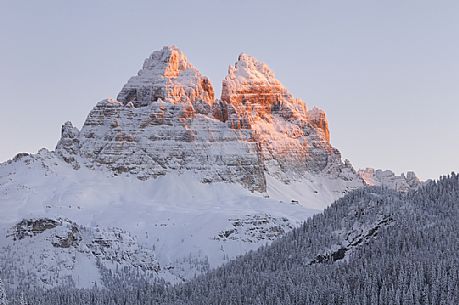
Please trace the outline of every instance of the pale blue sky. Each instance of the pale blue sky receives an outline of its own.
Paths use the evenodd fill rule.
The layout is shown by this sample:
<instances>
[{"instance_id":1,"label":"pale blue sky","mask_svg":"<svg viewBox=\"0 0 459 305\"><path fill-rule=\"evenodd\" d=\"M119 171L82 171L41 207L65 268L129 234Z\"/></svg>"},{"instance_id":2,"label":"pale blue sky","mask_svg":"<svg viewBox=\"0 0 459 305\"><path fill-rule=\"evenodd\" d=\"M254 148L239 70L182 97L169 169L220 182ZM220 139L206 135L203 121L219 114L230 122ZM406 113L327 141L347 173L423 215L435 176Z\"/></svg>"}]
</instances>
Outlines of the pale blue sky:
<instances>
[{"instance_id":1,"label":"pale blue sky","mask_svg":"<svg viewBox=\"0 0 459 305\"><path fill-rule=\"evenodd\" d=\"M308 1L234 1L113 1L47 1L0 1L0 138L0 161L8 160L18 152L35 152L42 147L53 149L59 137L61 124L69 119L79 128L91 108L101 99L116 95L128 78L136 73L147 56L164 45L175 44L185 52L193 64L212 80L218 96L228 65L234 63L239 53L246 52L266 62L292 94L305 100L309 106L317 105L327 112L333 145L358 168L370 166L375 168L392 169L396 172L414 170L423 178L433 178L459 169L459 1L388 0Z\"/></svg>"}]
</instances>

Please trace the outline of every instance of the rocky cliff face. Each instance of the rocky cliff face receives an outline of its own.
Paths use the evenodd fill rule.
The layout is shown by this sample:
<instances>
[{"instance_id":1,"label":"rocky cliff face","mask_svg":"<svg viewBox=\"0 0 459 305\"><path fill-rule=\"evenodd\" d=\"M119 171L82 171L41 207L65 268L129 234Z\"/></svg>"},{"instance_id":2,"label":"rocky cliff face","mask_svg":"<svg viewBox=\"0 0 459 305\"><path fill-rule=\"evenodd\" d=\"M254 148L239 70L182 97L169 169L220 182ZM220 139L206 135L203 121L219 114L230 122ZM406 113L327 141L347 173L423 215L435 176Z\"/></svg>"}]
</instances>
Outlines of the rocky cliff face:
<instances>
[{"instance_id":1,"label":"rocky cliff face","mask_svg":"<svg viewBox=\"0 0 459 305\"><path fill-rule=\"evenodd\" d=\"M223 127L220 122L205 115L199 114L190 102L175 104L158 99L146 106L138 108L126 106L115 100L108 100L100 102L90 113L80 133L80 141L79 154L86 165L92 168L101 167L108 167L117 175L125 173L132 174L143 180L164 175L172 171L183 172L190 171L198 175L203 182L223 181L240 183L249 188L256 190L263 191L265 187L262 164L258 156L258 147L250 132L243 133Z\"/></svg>"},{"instance_id":2,"label":"rocky cliff face","mask_svg":"<svg viewBox=\"0 0 459 305\"><path fill-rule=\"evenodd\" d=\"M125 105L129 103L136 107L145 106L160 99L170 103L191 102L202 101L211 105L214 100L214 93L213 88L206 76L201 75L199 71L191 65L186 57L180 50L173 46L168 46L159 51L153 52L150 57L146 59L141 70L139 71L137 76L132 77L123 88L116 99Z\"/></svg>"},{"instance_id":3,"label":"rocky cliff face","mask_svg":"<svg viewBox=\"0 0 459 305\"><path fill-rule=\"evenodd\" d=\"M259 148L250 130L243 131L230 129L211 115L214 96L212 86L206 77L202 76L188 61L184 54L174 47L166 47L159 51L155 52L147 59L137 76L132 77L120 92L117 100L110 99L99 102L89 114L80 133L68 122L63 127L62 138L57 147L59 154L73 164L75 159L91 168L109 167L116 175L127 173L134 175L143 180L160 176L172 171L182 173L190 171L197 174L203 182L227 181L240 183L253 191L265 191L265 182L262 163L259 154Z\"/></svg>"},{"instance_id":4,"label":"rocky cliff face","mask_svg":"<svg viewBox=\"0 0 459 305\"><path fill-rule=\"evenodd\" d=\"M208 79L192 66L183 53L174 47L165 47L160 51L154 52L146 61L137 76L132 77L120 92L117 99L110 99L100 102L89 114L80 132L68 122L63 126L62 137L56 149L59 155L76 169L83 164L90 168L108 168L116 174L132 174L143 180L164 175L172 171L182 173L191 171L199 176L202 182L215 182L222 181L239 183L253 191L266 192L265 172L287 183L292 180L301 179L306 172L339 175L344 172L344 176L359 179L351 167L342 164L339 152L330 145L328 125L324 112L316 108L309 110L304 102L293 97L277 79L267 65L246 54L241 54L234 66L230 66L228 76L224 79L221 100L215 99L212 86Z\"/></svg>"},{"instance_id":5,"label":"rocky cliff face","mask_svg":"<svg viewBox=\"0 0 459 305\"><path fill-rule=\"evenodd\" d=\"M97 228L81 226L67 219L37 218L39 219L24 219L8 229L6 239L2 240L2 244L9 245L0 252L0 262L10 261L15 262L16 270L5 275L10 283L17 285L30 285L45 288L68 285L83 288L103 285L103 272L99 273L91 272L98 269L113 272L118 269L122 269L128 272L141 272L153 278L163 275L174 277L170 275L167 269L160 266L152 250L139 245L137 239L124 230L117 228ZM33 255L24 255L26 252Z\"/></svg>"},{"instance_id":6,"label":"rocky cliff face","mask_svg":"<svg viewBox=\"0 0 459 305\"><path fill-rule=\"evenodd\" d=\"M253 130L254 138L259 144L265 167L268 173L287 182L292 179L301 177L307 172L317 173L325 170L329 167L342 167L341 158L339 152L331 146L327 120L324 112L316 107L309 111L306 105L302 100L294 98L282 84L276 79L274 74L267 65L246 54L241 54L234 66L230 66L228 73L222 84L221 108L227 111L221 114L217 113L216 117L221 118L231 128Z\"/></svg>"},{"instance_id":7,"label":"rocky cliff face","mask_svg":"<svg viewBox=\"0 0 459 305\"><path fill-rule=\"evenodd\" d=\"M413 171L407 171L406 176L403 172L400 176L395 175L395 173L390 170L376 170L372 168L366 168L358 171L359 176L363 179L365 185L372 186L382 186L402 192L406 192L412 189L415 189L422 185L422 183Z\"/></svg>"}]
</instances>

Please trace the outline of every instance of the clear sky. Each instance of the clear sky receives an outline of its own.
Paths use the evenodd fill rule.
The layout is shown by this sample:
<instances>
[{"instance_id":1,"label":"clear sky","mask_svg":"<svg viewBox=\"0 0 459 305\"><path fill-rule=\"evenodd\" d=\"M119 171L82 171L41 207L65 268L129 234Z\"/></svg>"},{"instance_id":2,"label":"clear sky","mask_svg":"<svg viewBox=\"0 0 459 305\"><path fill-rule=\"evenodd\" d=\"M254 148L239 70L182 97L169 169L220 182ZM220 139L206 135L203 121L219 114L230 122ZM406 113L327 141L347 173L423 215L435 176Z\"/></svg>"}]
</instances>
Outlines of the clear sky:
<instances>
[{"instance_id":1,"label":"clear sky","mask_svg":"<svg viewBox=\"0 0 459 305\"><path fill-rule=\"evenodd\" d=\"M164 45L174 44L183 50L194 65L212 81L218 96L228 65L234 63L239 53L246 52L267 63L293 95L304 99L309 106L317 105L326 111L331 131L332 143L357 168L370 167L391 169L398 173L413 169L422 178L433 178L459 169L459 1L390 0L282 1L231 0L187 1L121 1L111 0L47 1L0 1L0 161L8 160L18 152L35 152L42 147L53 149L60 135L61 124L70 119L79 129L90 110L99 100L116 95L128 78L136 73L147 56Z\"/></svg>"}]
</instances>

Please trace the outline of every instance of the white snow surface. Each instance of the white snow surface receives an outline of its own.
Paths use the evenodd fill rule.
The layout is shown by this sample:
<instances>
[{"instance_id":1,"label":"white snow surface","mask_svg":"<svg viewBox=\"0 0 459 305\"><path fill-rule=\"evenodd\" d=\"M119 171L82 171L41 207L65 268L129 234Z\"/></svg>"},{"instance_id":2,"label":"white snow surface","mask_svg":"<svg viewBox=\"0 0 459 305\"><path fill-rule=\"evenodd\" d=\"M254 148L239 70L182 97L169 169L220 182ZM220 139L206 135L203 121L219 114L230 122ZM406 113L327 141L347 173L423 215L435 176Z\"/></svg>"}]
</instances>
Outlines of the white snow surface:
<instances>
[{"instance_id":1,"label":"white snow surface","mask_svg":"<svg viewBox=\"0 0 459 305\"><path fill-rule=\"evenodd\" d=\"M152 261L158 261L161 268L155 275L173 282L184 280L209 269L216 267L233 258L273 240L324 208L333 201L344 194L343 186L339 180L311 175L302 181L296 181L289 185L268 176L268 193L253 193L236 183L201 183L192 173L178 174L173 173L154 179L142 181L132 176L113 176L112 171L92 170L85 167L75 170L52 152L42 150L38 154L25 156L0 165L0 229L5 232L24 219L68 219L89 231L119 229L133 236L139 249L153 249L151 256ZM0 248L14 249L14 256L25 256L32 251L34 258L30 264L41 266L39 279L54 278L52 283L43 282L33 283L46 287L67 283L64 276L58 275L64 273L49 262L49 257L60 257L61 261L72 261L64 272L71 275L76 287L87 287L96 284L103 287L95 258L89 254L71 248L65 249L53 247L49 241L49 231L44 232L15 242L5 234L0 234ZM23 270L34 270L31 265ZM105 267L113 269L116 263ZM2 264L14 264L11 260ZM123 242L116 247L124 247Z\"/></svg>"}]
</instances>

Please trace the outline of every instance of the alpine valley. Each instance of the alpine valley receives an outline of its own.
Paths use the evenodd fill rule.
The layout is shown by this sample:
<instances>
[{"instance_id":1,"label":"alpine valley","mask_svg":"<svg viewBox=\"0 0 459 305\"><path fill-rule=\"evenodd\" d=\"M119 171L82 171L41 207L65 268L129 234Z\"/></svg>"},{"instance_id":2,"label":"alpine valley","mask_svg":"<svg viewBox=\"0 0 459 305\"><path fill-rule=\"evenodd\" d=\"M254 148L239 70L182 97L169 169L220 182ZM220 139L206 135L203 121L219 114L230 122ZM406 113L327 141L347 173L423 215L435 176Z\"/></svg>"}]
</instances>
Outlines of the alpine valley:
<instances>
[{"instance_id":1,"label":"alpine valley","mask_svg":"<svg viewBox=\"0 0 459 305\"><path fill-rule=\"evenodd\" d=\"M390 171L368 169L356 171L348 160L343 161L339 151L330 144L330 135L325 112L317 108L310 108L300 99L296 98L280 83L267 65L246 54L241 54L224 79L220 98L216 98L212 83L194 67L180 50L172 45L150 54L136 76L131 77L116 97L97 102L80 130L67 121L62 127L62 135L54 151L43 149L35 154L20 153L0 166L0 266L2 279L10 287L36 287L46 289L64 286L78 288L107 287L112 280L128 278L132 281L179 283L211 270L249 251L254 250L282 236L351 191L368 186L383 186L398 192L408 192L423 185L412 172L399 176Z\"/></svg>"}]
</instances>

